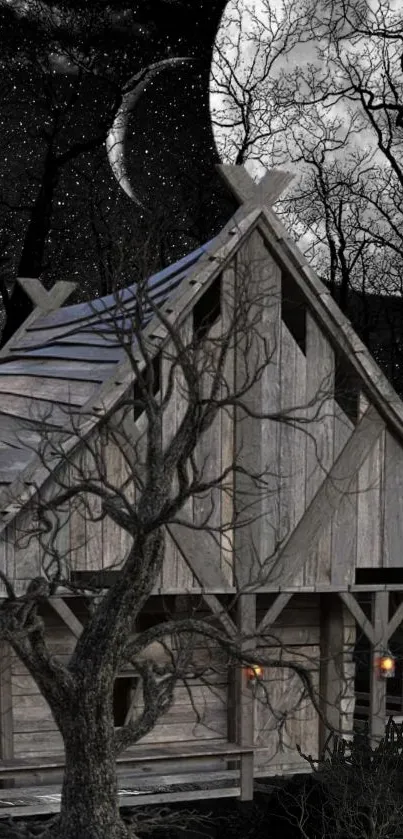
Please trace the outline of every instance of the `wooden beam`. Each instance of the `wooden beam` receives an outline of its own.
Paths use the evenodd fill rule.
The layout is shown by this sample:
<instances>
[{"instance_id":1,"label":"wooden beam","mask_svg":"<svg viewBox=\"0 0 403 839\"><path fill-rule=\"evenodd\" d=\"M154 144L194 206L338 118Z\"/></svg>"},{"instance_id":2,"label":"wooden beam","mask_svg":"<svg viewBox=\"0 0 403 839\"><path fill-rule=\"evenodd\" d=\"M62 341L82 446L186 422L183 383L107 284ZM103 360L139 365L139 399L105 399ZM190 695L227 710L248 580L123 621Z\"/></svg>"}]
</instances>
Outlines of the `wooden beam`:
<instances>
[{"instance_id":1,"label":"wooden beam","mask_svg":"<svg viewBox=\"0 0 403 839\"><path fill-rule=\"evenodd\" d=\"M319 682L320 704L324 719L319 720L319 751L321 755L329 731L341 732L340 703L343 689L342 678L343 628L343 608L341 600L336 594L331 595L322 595L320 601L320 623L321 627L320 646L320 678Z\"/></svg>"},{"instance_id":2,"label":"wooden beam","mask_svg":"<svg viewBox=\"0 0 403 839\"><path fill-rule=\"evenodd\" d=\"M345 604L372 645L374 643L374 628L357 602L354 596L349 592L340 592L339 596Z\"/></svg>"},{"instance_id":3,"label":"wooden beam","mask_svg":"<svg viewBox=\"0 0 403 839\"><path fill-rule=\"evenodd\" d=\"M378 659L387 646L388 638L388 623L389 593L384 591L379 591L374 593L373 598L373 625L374 633L372 647L370 682L370 733L372 745L376 745L385 735L386 710L386 689L387 681L378 675Z\"/></svg>"},{"instance_id":4,"label":"wooden beam","mask_svg":"<svg viewBox=\"0 0 403 839\"><path fill-rule=\"evenodd\" d=\"M59 598L50 598L48 602L68 627L76 638L80 637L84 628L80 621L76 617L71 609L67 604L63 598L57 597Z\"/></svg>"},{"instance_id":5,"label":"wooden beam","mask_svg":"<svg viewBox=\"0 0 403 839\"><path fill-rule=\"evenodd\" d=\"M318 490L302 518L290 536L284 547L278 556L276 563L283 586L293 577L306 557L310 555L316 546L330 519L338 508L353 484L357 473L384 427L384 423L374 407L370 406L358 424Z\"/></svg>"},{"instance_id":6,"label":"wooden beam","mask_svg":"<svg viewBox=\"0 0 403 839\"><path fill-rule=\"evenodd\" d=\"M235 726L237 734L237 741L240 746L253 748L255 732L255 698L247 677L246 667L236 667L235 676ZM237 604L237 624L238 630L242 637L248 636L252 639L256 632L256 594L244 594L239 597ZM241 774L241 800L253 800L254 774L254 756L251 752L242 755L240 760ZM253 640L241 642L241 649L247 651L250 646L255 644Z\"/></svg>"},{"instance_id":7,"label":"wooden beam","mask_svg":"<svg viewBox=\"0 0 403 839\"><path fill-rule=\"evenodd\" d=\"M35 307L4 347L0 351L0 358L7 357L10 353L11 346L16 347L21 339L25 334L28 327L32 325L37 319L48 312L58 309L76 287L76 283L64 281L58 281L52 289L48 291L44 288L39 280L35 278L17 278L17 280L25 292L32 301Z\"/></svg>"},{"instance_id":8,"label":"wooden beam","mask_svg":"<svg viewBox=\"0 0 403 839\"><path fill-rule=\"evenodd\" d=\"M280 593L270 607L268 609L257 627L256 634L260 635L273 624L274 624L277 618L288 603L293 595L289 593Z\"/></svg>"},{"instance_id":9,"label":"wooden beam","mask_svg":"<svg viewBox=\"0 0 403 839\"><path fill-rule=\"evenodd\" d=\"M202 587L208 591L209 587L222 591L222 593L226 593L229 587L229 584L217 562L212 561L208 556L208 533L203 530L193 530L192 535L188 536L191 529L191 522L189 518L189 530L186 525L172 524L166 525L166 529L180 551L186 562L193 572ZM195 551L193 534L197 533L197 551ZM181 518L185 523L187 518L183 510L181 513Z\"/></svg>"},{"instance_id":10,"label":"wooden beam","mask_svg":"<svg viewBox=\"0 0 403 839\"><path fill-rule=\"evenodd\" d=\"M253 208L266 205L269 206L276 202L284 190L294 178L294 174L278 169L274 169L267 171L261 180L257 184L254 180L243 166L237 166L225 164L218 164L216 168L228 188L241 205L248 205L244 208L249 210Z\"/></svg>"},{"instance_id":11,"label":"wooden beam","mask_svg":"<svg viewBox=\"0 0 403 839\"><path fill-rule=\"evenodd\" d=\"M209 589L213 588L224 593L228 590L229 586L227 581L218 564L210 559L207 544L208 535L204 530L197 531L197 551L194 547L194 541L186 532L186 528L178 525L167 525L166 528L188 566L192 570L202 589L202 596L207 605L220 621L230 636L234 636L236 632L236 626L226 611L222 606L216 595L209 593ZM184 511L180 516L185 517Z\"/></svg>"},{"instance_id":12,"label":"wooden beam","mask_svg":"<svg viewBox=\"0 0 403 839\"><path fill-rule=\"evenodd\" d=\"M387 639L389 640L398 628L403 621L403 602L399 604L397 609L388 624L387 631Z\"/></svg>"},{"instance_id":13,"label":"wooden beam","mask_svg":"<svg viewBox=\"0 0 403 839\"><path fill-rule=\"evenodd\" d=\"M11 656L11 652L10 645L4 641L0 641L0 756L2 760L13 758L14 751L13 742L13 718Z\"/></svg>"},{"instance_id":14,"label":"wooden beam","mask_svg":"<svg viewBox=\"0 0 403 839\"><path fill-rule=\"evenodd\" d=\"M38 278L24 278L18 277L17 280L20 285L36 307L43 313L51 312L59 308L72 293L75 289L78 283L66 281L58 281L48 292Z\"/></svg>"},{"instance_id":15,"label":"wooden beam","mask_svg":"<svg viewBox=\"0 0 403 839\"><path fill-rule=\"evenodd\" d=\"M209 537L205 530L197 531L197 553L194 549L194 542L185 525L173 525L166 526L166 528L172 540L180 552L185 562L194 574L203 590L202 597L212 612L220 621L230 636L234 636L236 632L236 626L215 595L207 592L212 588L225 593L229 588L228 583L217 563L211 561L206 541ZM146 416L144 412L135 423L126 415L123 420L124 430L123 434L117 426L115 430L120 446L128 458L133 458L138 452L146 430ZM189 526L193 523L183 510L180 515L184 522L189 521ZM139 472L137 476L141 486L145 477ZM135 460L132 469L136 469Z\"/></svg>"}]
</instances>

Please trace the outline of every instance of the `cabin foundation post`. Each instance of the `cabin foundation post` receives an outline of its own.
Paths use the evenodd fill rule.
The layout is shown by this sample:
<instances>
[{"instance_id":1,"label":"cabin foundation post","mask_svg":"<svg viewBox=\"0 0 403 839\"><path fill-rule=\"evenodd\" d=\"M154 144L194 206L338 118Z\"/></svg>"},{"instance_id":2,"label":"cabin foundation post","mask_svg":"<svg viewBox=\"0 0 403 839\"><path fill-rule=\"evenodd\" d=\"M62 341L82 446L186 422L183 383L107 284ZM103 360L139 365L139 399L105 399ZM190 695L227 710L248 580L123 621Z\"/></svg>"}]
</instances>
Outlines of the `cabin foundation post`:
<instances>
[{"instance_id":1,"label":"cabin foundation post","mask_svg":"<svg viewBox=\"0 0 403 839\"><path fill-rule=\"evenodd\" d=\"M228 718L227 731L229 740L241 746L253 748L255 719L254 708L255 699L248 683L246 668L241 665L235 665L229 674L228 695ZM256 623L256 597L253 593L249 595L241 595L238 600L236 614L238 629L242 634L254 635ZM241 789L240 800L245 801L253 800L254 775L254 763L253 754L240 754L240 785ZM245 652L247 649L247 642L242 647ZM234 764L230 761L229 768L234 768Z\"/></svg>"},{"instance_id":2,"label":"cabin foundation post","mask_svg":"<svg viewBox=\"0 0 403 839\"><path fill-rule=\"evenodd\" d=\"M387 680L378 677L378 658L388 646L389 636L388 628L389 608L389 591L377 591L373 594L372 607L373 641L371 645L370 701L370 735L371 743L374 747L385 736L386 708L386 694Z\"/></svg>"},{"instance_id":3,"label":"cabin foundation post","mask_svg":"<svg viewBox=\"0 0 403 839\"><path fill-rule=\"evenodd\" d=\"M320 646L320 671L319 682L320 706L323 718L319 720L319 755L321 755L327 738L331 730L340 734L340 702L342 691L342 682L341 661L343 641L342 605L337 595L321 595L320 602L321 641Z\"/></svg>"},{"instance_id":4,"label":"cabin foundation post","mask_svg":"<svg viewBox=\"0 0 403 839\"><path fill-rule=\"evenodd\" d=\"M320 604L321 636L320 659L320 677L319 681L320 705L323 717L319 722L319 753L321 756L328 734L333 731L340 736L352 736L354 699L354 675L353 648L355 637L355 621L337 594L322 594Z\"/></svg>"},{"instance_id":5,"label":"cabin foundation post","mask_svg":"<svg viewBox=\"0 0 403 839\"><path fill-rule=\"evenodd\" d=\"M0 644L0 756L3 761L14 757L13 728L12 687L11 658L11 652L10 645L3 640ZM7 780L0 783L0 787L14 787L14 780Z\"/></svg>"}]
</instances>

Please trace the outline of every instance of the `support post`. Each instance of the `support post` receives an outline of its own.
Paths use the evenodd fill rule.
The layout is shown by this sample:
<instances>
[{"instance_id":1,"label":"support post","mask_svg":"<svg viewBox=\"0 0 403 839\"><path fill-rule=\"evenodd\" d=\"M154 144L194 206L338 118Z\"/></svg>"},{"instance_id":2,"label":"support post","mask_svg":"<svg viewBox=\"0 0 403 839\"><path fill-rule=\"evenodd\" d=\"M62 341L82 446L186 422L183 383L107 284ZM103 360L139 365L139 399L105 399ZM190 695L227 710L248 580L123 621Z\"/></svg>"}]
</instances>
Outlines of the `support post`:
<instances>
[{"instance_id":1,"label":"support post","mask_svg":"<svg viewBox=\"0 0 403 839\"><path fill-rule=\"evenodd\" d=\"M0 644L0 760L7 760L13 758L14 754L12 692L11 653L10 645L6 641L1 641ZM4 788L14 787L14 780L6 780L1 783L0 786Z\"/></svg>"},{"instance_id":2,"label":"support post","mask_svg":"<svg viewBox=\"0 0 403 839\"><path fill-rule=\"evenodd\" d=\"M371 647L370 699L370 736L372 745L376 745L384 737L385 731L386 705L386 679L379 679L377 660L388 644L389 591L378 591L373 594L372 611L372 620L374 635Z\"/></svg>"},{"instance_id":3,"label":"support post","mask_svg":"<svg viewBox=\"0 0 403 839\"><path fill-rule=\"evenodd\" d=\"M322 754L325 741L330 731L340 732L340 701L342 685L341 680L341 660L343 641L342 612L342 604L338 595L322 595L320 599L320 619L321 627L320 660L320 675L319 682L321 711L324 719L319 722L319 754Z\"/></svg>"},{"instance_id":4,"label":"support post","mask_svg":"<svg viewBox=\"0 0 403 839\"><path fill-rule=\"evenodd\" d=\"M337 594L322 594L320 603L321 625L320 676L320 704L324 720L319 720L319 753L321 754L327 737L331 731L343 736L351 736L353 727L354 687L354 676L353 647L355 639L355 621Z\"/></svg>"},{"instance_id":5,"label":"support post","mask_svg":"<svg viewBox=\"0 0 403 839\"><path fill-rule=\"evenodd\" d=\"M255 710L255 697L249 686L245 667L237 668L236 678L237 682L236 696L237 700L236 711L238 736L237 740L240 745L254 747ZM238 626L242 635L253 636L256 626L256 594L247 594L239 596L238 609ZM253 753L249 754L242 754L240 758L240 779L241 793L240 798L243 802L253 800L254 778L254 758ZM247 641L242 646L247 650Z\"/></svg>"}]
</instances>

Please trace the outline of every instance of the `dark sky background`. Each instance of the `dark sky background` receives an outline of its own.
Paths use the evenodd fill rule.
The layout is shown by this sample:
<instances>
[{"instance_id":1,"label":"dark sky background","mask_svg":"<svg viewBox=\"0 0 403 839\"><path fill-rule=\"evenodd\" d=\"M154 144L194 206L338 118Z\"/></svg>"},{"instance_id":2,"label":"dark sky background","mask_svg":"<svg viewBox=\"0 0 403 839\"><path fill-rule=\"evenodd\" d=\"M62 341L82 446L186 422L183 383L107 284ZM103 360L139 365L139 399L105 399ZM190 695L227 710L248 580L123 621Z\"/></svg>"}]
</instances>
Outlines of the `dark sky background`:
<instances>
[{"instance_id":1,"label":"dark sky background","mask_svg":"<svg viewBox=\"0 0 403 839\"><path fill-rule=\"evenodd\" d=\"M23 246L43 182L48 144L44 133L54 126L55 100L61 113L66 93L75 96L75 103L60 125L52 151L60 156L77 142L84 142L98 135L103 137L100 146L76 157L59 168L53 190L50 226L40 276L47 287L59 279L75 279L79 285L79 298L105 293L105 280L100 269L100 252L105 263L112 249L115 261L120 240L126 243L134 263L128 264L120 283L133 282L135 255L142 247L151 223L161 217L166 229L162 247L156 245L151 254L152 270L176 259L216 234L235 208L214 168L218 160L209 116L209 76L214 39L227 0L131 0L108 4L117 8L126 5L129 17L122 17L118 27L93 35L99 75L85 73L79 85L75 74L44 72L38 65L37 56L49 54L47 27L34 16L17 17L9 0L0 0L0 28L3 47L0 62L3 95L0 110L2 129L0 143L0 268L9 285L18 273L35 276L34 270L20 270ZM118 186L107 160L104 141L119 88L145 65L170 56L190 56L193 62L164 71L148 86L130 121L127 148L127 166L133 187L148 211L144 216ZM57 7L74 13L76 20L94 6L74 0L60 0Z\"/></svg>"}]
</instances>

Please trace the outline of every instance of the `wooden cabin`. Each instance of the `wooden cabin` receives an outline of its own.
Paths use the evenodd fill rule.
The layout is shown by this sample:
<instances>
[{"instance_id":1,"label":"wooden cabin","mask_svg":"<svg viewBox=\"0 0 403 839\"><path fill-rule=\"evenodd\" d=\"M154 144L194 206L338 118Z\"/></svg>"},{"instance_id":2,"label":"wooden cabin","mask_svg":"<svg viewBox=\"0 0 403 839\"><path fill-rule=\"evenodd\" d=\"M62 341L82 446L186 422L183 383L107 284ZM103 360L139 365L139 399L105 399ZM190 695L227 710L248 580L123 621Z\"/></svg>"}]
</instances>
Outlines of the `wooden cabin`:
<instances>
[{"instance_id":1,"label":"wooden cabin","mask_svg":"<svg viewBox=\"0 0 403 839\"><path fill-rule=\"evenodd\" d=\"M269 359L249 398L256 412L286 417L288 421L246 418L224 411L199 443L198 457L210 475L231 460L234 436L243 442L245 461L253 472L264 464L271 481L270 492L240 537L214 539L201 529L193 539L184 527L168 530L163 570L136 626L137 632L179 611L184 614L197 606L198 614L212 614L231 631L266 631L263 653L284 663L282 669L265 667L255 680L244 668L234 675L222 661L204 680L191 679L193 702L185 686L177 686L174 706L146 737L121 757L123 775L129 773L146 792L129 801L202 799L209 787L211 795L253 797L253 777L294 774L310 768L297 749L316 758L330 729L351 737L354 728L356 639L366 638L369 653L367 674L371 736L378 740L384 732L389 683L401 692L401 675L392 680L379 679L378 657L391 645L403 619L403 405L335 302L289 237L272 207L289 181L288 174L273 170L257 186L242 167L220 166L220 173L239 202L239 209L216 239L149 279L150 297L189 336L207 313L213 314L208 325L218 337L224 328L226 302L236 286L237 272L247 267L265 293L265 330L271 341ZM0 354L0 566L20 596L44 569L41 539L31 533L35 494L51 497L55 483L52 461L37 457L43 432L71 434L70 413L87 422L94 440L101 436L101 422L135 386L133 372L113 331L117 305L115 295L72 306L65 304L73 285L62 280L48 293L37 280L19 279L36 308ZM91 609L91 579L112 580L127 549L127 537L108 517L100 520L71 505L59 525L56 542L61 555L69 555L71 581L82 586L79 593L65 585L42 607L51 650L67 662ZM49 708L26 669L3 641L0 648L0 777L20 785L56 781L63 767L63 743ZM116 727L122 725L142 704L137 676L127 668L116 681L114 701ZM125 485L128 467L120 449L111 443L105 450L107 477L118 486ZM144 333L159 348L170 339L152 308L145 314ZM315 691L316 709L287 662L299 663L309 668ZM231 494L216 501L212 515L219 526L240 489L234 481ZM169 405L171 430L181 419L181 388L176 382ZM195 498L184 514L196 525L206 517L206 498ZM119 295L120 314L130 317L136 286ZM246 583L240 609L229 617L224 608L239 587ZM133 420L130 431L137 442L146 431L144 412ZM158 386L162 386L169 369L167 357L160 365ZM32 802L19 807L23 813L40 811ZM195 654L201 661L207 650L201 643ZM79 447L73 458L87 457ZM8 596L2 583L0 597Z\"/></svg>"}]
</instances>

